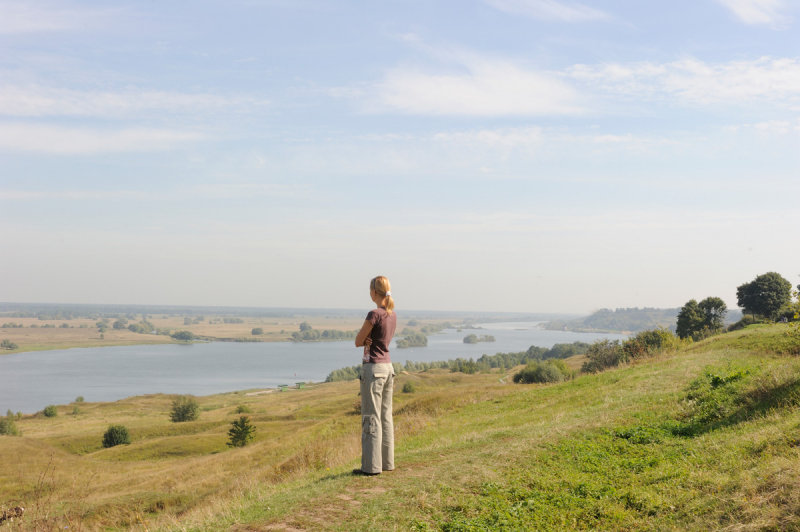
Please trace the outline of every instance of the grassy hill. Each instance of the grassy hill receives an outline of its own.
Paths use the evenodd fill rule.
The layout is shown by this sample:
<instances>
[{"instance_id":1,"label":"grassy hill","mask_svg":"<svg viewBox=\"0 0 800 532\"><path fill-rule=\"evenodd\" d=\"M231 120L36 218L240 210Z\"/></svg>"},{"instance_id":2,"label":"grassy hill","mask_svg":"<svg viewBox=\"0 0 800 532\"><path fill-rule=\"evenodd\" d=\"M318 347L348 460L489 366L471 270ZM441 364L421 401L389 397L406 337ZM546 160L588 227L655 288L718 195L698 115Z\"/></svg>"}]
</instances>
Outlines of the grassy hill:
<instances>
[{"instance_id":1,"label":"grassy hill","mask_svg":"<svg viewBox=\"0 0 800 532\"><path fill-rule=\"evenodd\" d=\"M627 530L800 529L800 356L800 341L785 324L753 327L716 337L631 365L553 385L513 385L509 373L462 374L437 371L399 376L396 390L397 470L372 478L350 476L359 458L359 419L355 411L358 387L352 382L323 384L304 389L254 395L243 392L198 398L202 411L199 421L175 424L168 421L171 396L141 396L114 403L82 404L73 416L74 405L62 406L57 418L27 417L17 422L22 437L0 436L0 507L26 506L24 520L5 525L8 530L42 529L237 530L498 530L623 529ZM249 407L258 432L255 442L239 450L226 447L226 432L240 404ZM103 450L101 436L111 423L127 425L133 443ZM413 382L417 391L406 395L399 391L405 382Z\"/></svg>"}]
</instances>

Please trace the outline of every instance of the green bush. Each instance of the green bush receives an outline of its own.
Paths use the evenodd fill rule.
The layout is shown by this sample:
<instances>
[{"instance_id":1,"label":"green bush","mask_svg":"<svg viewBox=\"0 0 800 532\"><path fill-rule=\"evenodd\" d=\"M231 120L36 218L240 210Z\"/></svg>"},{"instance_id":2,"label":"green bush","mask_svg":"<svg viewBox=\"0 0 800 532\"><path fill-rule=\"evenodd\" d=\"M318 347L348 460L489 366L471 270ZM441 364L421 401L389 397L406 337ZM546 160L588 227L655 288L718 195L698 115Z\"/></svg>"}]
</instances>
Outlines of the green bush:
<instances>
[{"instance_id":1,"label":"green bush","mask_svg":"<svg viewBox=\"0 0 800 532\"><path fill-rule=\"evenodd\" d=\"M238 405L236 409L235 408L235 413L240 413L238 414L245 413L251 413L252 411L250 407L246 405Z\"/></svg>"},{"instance_id":2,"label":"green bush","mask_svg":"<svg viewBox=\"0 0 800 532\"><path fill-rule=\"evenodd\" d=\"M0 435L6 435L15 436L19 435L19 431L14 420L13 416L8 416L5 418L0 418Z\"/></svg>"},{"instance_id":3,"label":"green bush","mask_svg":"<svg viewBox=\"0 0 800 532\"><path fill-rule=\"evenodd\" d=\"M74 402L77 403L83 403L84 401L84 397L82 396L77 396Z\"/></svg>"},{"instance_id":4,"label":"green bush","mask_svg":"<svg viewBox=\"0 0 800 532\"><path fill-rule=\"evenodd\" d=\"M58 415L58 411L56 406L54 405L48 405L42 410L42 414L46 417L55 417Z\"/></svg>"},{"instance_id":5,"label":"green bush","mask_svg":"<svg viewBox=\"0 0 800 532\"><path fill-rule=\"evenodd\" d=\"M250 420L248 416L240 416L239 420L234 420L231 425L232 425L228 432L229 438L227 445L231 447L243 447L255 437L255 426L251 424Z\"/></svg>"},{"instance_id":6,"label":"green bush","mask_svg":"<svg viewBox=\"0 0 800 532\"><path fill-rule=\"evenodd\" d=\"M190 331L182 330L184 331L177 331L169 335L174 339L180 341L191 341L195 339L195 334Z\"/></svg>"},{"instance_id":7,"label":"green bush","mask_svg":"<svg viewBox=\"0 0 800 532\"><path fill-rule=\"evenodd\" d=\"M680 346L680 339L667 329L663 328L643 331L622 343L623 358L626 360L631 360L651 356L667 350L676 349Z\"/></svg>"},{"instance_id":8,"label":"green bush","mask_svg":"<svg viewBox=\"0 0 800 532\"><path fill-rule=\"evenodd\" d=\"M81 413L81 412L80 408L76 405L73 407L72 414L73 415L77 415Z\"/></svg>"},{"instance_id":9,"label":"green bush","mask_svg":"<svg viewBox=\"0 0 800 532\"><path fill-rule=\"evenodd\" d=\"M403 385L402 389L402 393L413 393L417 390L412 382L407 382Z\"/></svg>"},{"instance_id":10,"label":"green bush","mask_svg":"<svg viewBox=\"0 0 800 532\"><path fill-rule=\"evenodd\" d=\"M581 370L584 372L589 372L593 373L601 371L607 368L617 366L621 363L627 361L627 355L619 341L617 340L612 341L605 339L596 342L592 344L586 354L588 360L583 363Z\"/></svg>"},{"instance_id":11,"label":"green bush","mask_svg":"<svg viewBox=\"0 0 800 532\"><path fill-rule=\"evenodd\" d=\"M199 406L195 398L190 395L181 395L174 400L172 404L170 419L174 422L183 422L196 420L199 414Z\"/></svg>"},{"instance_id":12,"label":"green bush","mask_svg":"<svg viewBox=\"0 0 800 532\"><path fill-rule=\"evenodd\" d=\"M762 323L765 321L755 317L751 315L743 315L740 320L730 325L727 330L730 332L742 329L750 325Z\"/></svg>"},{"instance_id":13,"label":"green bush","mask_svg":"<svg viewBox=\"0 0 800 532\"><path fill-rule=\"evenodd\" d=\"M516 383L547 383L560 382L571 376L572 373L562 360L550 359L543 362L538 360L529 362L523 370L514 375L513 380Z\"/></svg>"},{"instance_id":14,"label":"green bush","mask_svg":"<svg viewBox=\"0 0 800 532\"><path fill-rule=\"evenodd\" d=\"M14 350L18 348L17 344L7 339L5 339L0 342L0 348L11 350Z\"/></svg>"},{"instance_id":15,"label":"green bush","mask_svg":"<svg viewBox=\"0 0 800 532\"><path fill-rule=\"evenodd\" d=\"M105 433L102 440L103 447L108 448L122 444L130 444L130 437L127 428L122 425L111 425Z\"/></svg>"},{"instance_id":16,"label":"green bush","mask_svg":"<svg viewBox=\"0 0 800 532\"><path fill-rule=\"evenodd\" d=\"M264 332L263 328L258 327L252 329L251 332L252 335L263 335L264 333Z\"/></svg>"}]
</instances>

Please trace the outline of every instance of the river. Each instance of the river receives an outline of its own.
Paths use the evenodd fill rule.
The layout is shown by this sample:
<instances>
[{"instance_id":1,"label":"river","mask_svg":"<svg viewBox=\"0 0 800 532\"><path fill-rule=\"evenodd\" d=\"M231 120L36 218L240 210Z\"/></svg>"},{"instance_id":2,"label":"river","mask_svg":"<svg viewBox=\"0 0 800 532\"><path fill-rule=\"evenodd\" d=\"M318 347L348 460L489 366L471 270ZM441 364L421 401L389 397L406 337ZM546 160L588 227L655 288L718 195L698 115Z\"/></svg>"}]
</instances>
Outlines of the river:
<instances>
[{"instance_id":1,"label":"river","mask_svg":"<svg viewBox=\"0 0 800 532\"><path fill-rule=\"evenodd\" d=\"M81 395L88 401L113 401L135 395L158 393L206 395L239 390L273 388L279 385L323 381L332 370L360 364L360 349L354 347L352 341L336 342L296 343L287 342L233 343L222 342L85 348L20 353L0 356L0 415L8 409L32 414L50 404L68 404ZM532 345L548 348L557 343L590 342L603 338L624 339L624 335L543 330L534 322L484 323L478 329L448 329L428 337L428 347L392 349L392 360L401 364L408 360L417 362L479 357L483 354L524 351ZM470 333L495 336L496 342L464 344L462 339Z\"/></svg>"}]
</instances>

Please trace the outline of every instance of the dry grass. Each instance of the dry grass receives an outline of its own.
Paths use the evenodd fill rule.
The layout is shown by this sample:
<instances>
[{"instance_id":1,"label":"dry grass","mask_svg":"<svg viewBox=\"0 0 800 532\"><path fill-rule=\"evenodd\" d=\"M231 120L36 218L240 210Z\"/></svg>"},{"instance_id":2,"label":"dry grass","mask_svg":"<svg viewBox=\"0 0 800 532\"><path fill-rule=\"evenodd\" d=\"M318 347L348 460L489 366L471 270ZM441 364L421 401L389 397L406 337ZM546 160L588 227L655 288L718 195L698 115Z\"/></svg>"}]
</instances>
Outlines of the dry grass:
<instances>
[{"instance_id":1,"label":"dry grass","mask_svg":"<svg viewBox=\"0 0 800 532\"><path fill-rule=\"evenodd\" d=\"M95 326L98 320L85 318L69 320L40 320L36 318L13 318L0 315L0 325L7 323L22 324L22 328L0 328L0 340L8 340L20 346L15 351L0 350L0 355L18 352L68 348L167 343L174 342L169 336L152 334L138 334L125 329L113 329L110 325L115 320L110 320L109 326L102 335ZM153 315L147 319L158 329L187 330L203 338L223 340L286 341L291 339L291 334L299 330L300 323L307 322L315 329L323 330L328 329L346 331L358 330L364 322L362 318L314 316L271 317L267 318L242 317L243 323L225 323L222 316L205 316L199 323L185 324L182 316ZM256 336L252 335L253 328L262 328L265 334ZM424 325L438 320L417 320ZM405 327L405 322L401 320L399 328ZM129 320L130 325L138 320Z\"/></svg>"},{"instance_id":2,"label":"dry grass","mask_svg":"<svg viewBox=\"0 0 800 532\"><path fill-rule=\"evenodd\" d=\"M317 384L308 388L280 393L258 394L239 392L198 398L202 414L196 422L173 423L168 420L172 396L162 394L135 397L112 403L80 403L80 414L72 415L70 405L58 406L59 415L53 418L31 415L17 421L23 436L0 438L0 506L10 507L19 504L29 509L25 522L45 530L63 527L91 530L107 527L167 526L184 519L202 520L219 515L251 490L287 483L309 472L329 471L356 460L360 451L360 419L352 414L352 404L359 390L356 382ZM414 394L396 394L396 408L408 412L397 419L398 434L407 437L427 428L436 414L470 401L470 394L459 394L456 399L445 397L437 391L444 385L474 388L474 379L454 378L447 372L436 372L421 376L402 375L399 382L414 378L420 391ZM246 405L257 429L256 440L245 448L231 449L226 446L228 429L239 405ZM101 445L103 432L113 423L127 426L133 443L105 449ZM497 378L485 376L487 383Z\"/></svg>"},{"instance_id":3,"label":"dry grass","mask_svg":"<svg viewBox=\"0 0 800 532\"><path fill-rule=\"evenodd\" d=\"M469 375L439 371L398 375L397 391L407 382L414 382L415 393L394 393L398 470L373 479L349 475L359 456L359 418L351 412L358 388L357 382L324 384L287 392L252 395L242 392L198 398L203 413L197 422L176 424L167 421L171 395L149 395L112 403L84 403L78 416L70 415L71 406L61 406L58 418L26 417L18 422L23 437L0 437L0 505L28 507L23 527L14 524L9 530L40 529L231 530L358 530L461 529L485 529L493 513L513 519L514 512L529 512L552 528L790 530L799 528L800 420L794 395L787 392L775 407L693 437L678 436L658 427L677 421L687 385L711 367L726 368L731 361L754 369L743 399L765 402L763 395L795 382L800 360L739 350L732 338L719 338L688 350L555 385L509 385L511 372ZM256 441L242 449L228 449L225 434L238 405L247 405L258 431ZM127 425L134 443L109 449L100 448L101 435L110 423ZM653 442L636 443L614 436L622 429L638 428L656 430Z\"/></svg>"}]
</instances>

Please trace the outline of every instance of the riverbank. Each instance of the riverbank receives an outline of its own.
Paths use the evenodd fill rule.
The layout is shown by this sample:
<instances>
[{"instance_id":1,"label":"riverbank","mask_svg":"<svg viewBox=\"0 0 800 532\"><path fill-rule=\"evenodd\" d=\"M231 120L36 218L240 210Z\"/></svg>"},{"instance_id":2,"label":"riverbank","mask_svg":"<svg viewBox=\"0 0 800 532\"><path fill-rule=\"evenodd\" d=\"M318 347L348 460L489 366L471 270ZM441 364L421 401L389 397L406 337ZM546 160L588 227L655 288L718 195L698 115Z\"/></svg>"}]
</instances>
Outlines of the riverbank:
<instances>
[{"instance_id":1,"label":"riverbank","mask_svg":"<svg viewBox=\"0 0 800 532\"><path fill-rule=\"evenodd\" d=\"M18 317L0 316L0 341L7 340L16 345L15 349L0 349L0 355L36 351L82 348L176 343L168 334L158 334L173 331L188 331L197 337L209 341L232 342L282 342L293 341L292 333L298 331L301 323L308 323L315 329L348 331L359 328L364 320L360 318L314 316L260 317L246 317L206 316L190 318L177 316L158 315L148 316L144 320L141 316L120 322L115 329L116 319L83 318L44 320L33 317ZM153 332L142 333L132 331L127 327L147 321Z\"/></svg>"}]
</instances>

